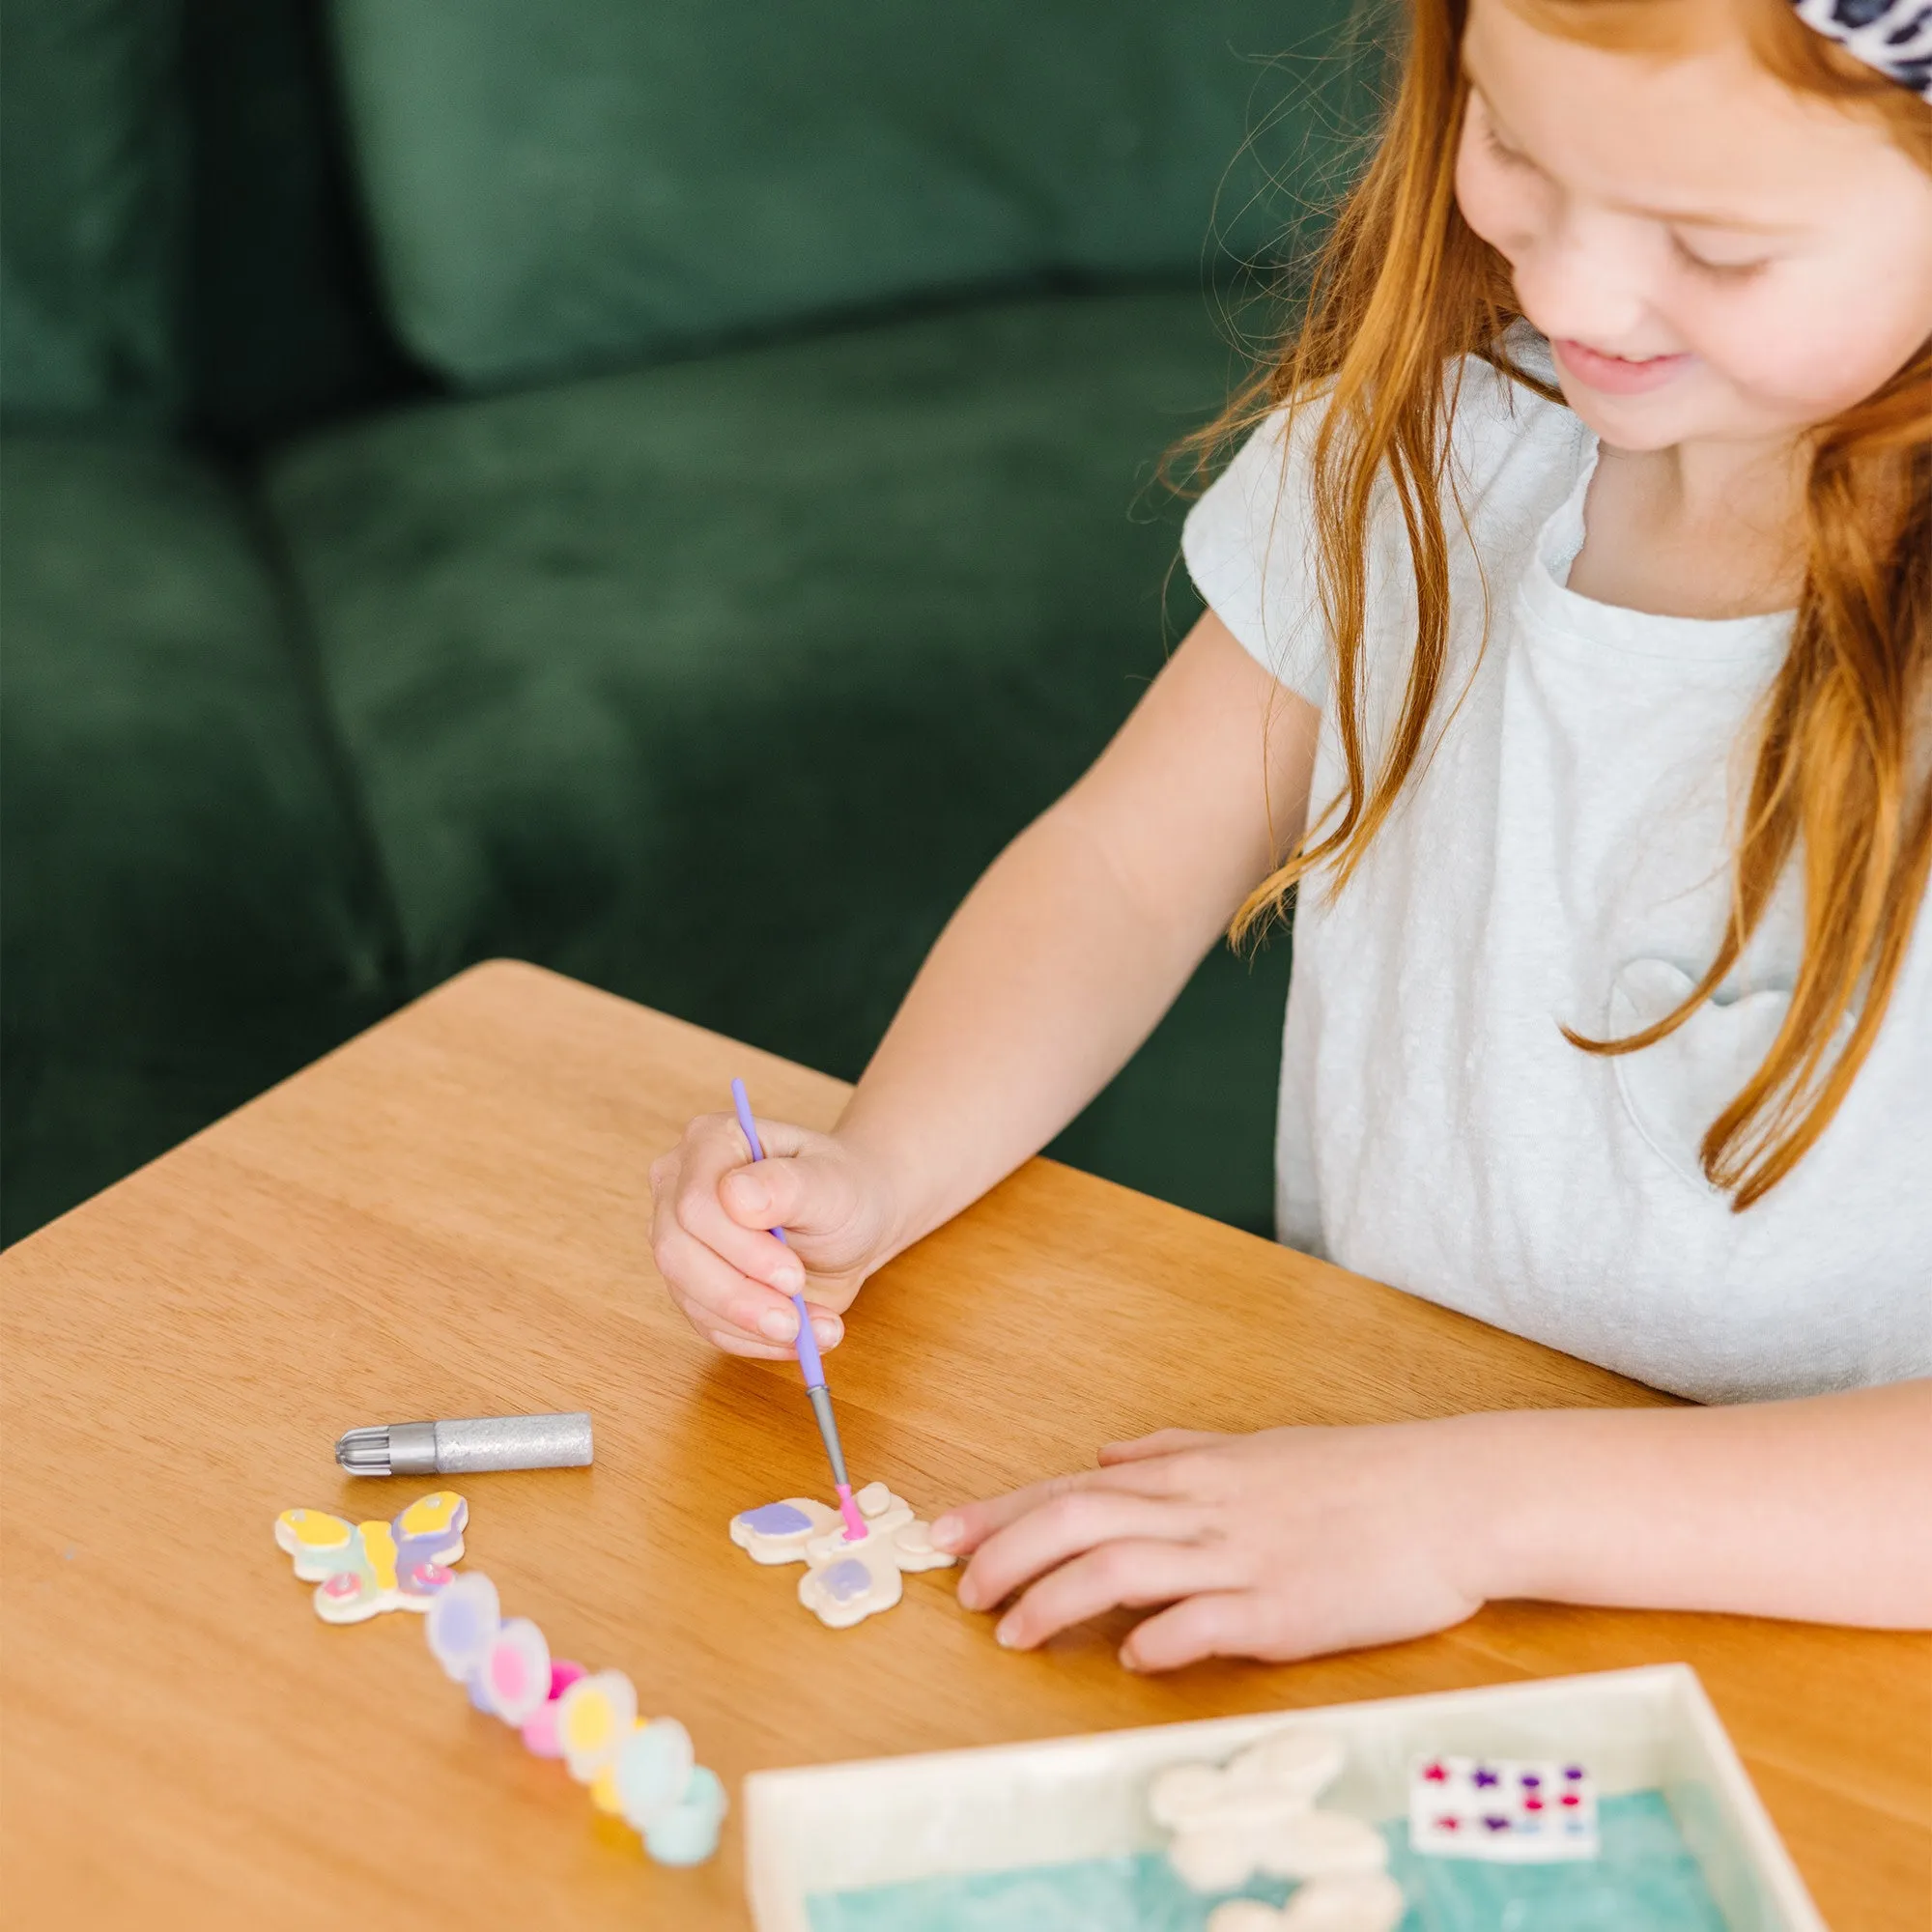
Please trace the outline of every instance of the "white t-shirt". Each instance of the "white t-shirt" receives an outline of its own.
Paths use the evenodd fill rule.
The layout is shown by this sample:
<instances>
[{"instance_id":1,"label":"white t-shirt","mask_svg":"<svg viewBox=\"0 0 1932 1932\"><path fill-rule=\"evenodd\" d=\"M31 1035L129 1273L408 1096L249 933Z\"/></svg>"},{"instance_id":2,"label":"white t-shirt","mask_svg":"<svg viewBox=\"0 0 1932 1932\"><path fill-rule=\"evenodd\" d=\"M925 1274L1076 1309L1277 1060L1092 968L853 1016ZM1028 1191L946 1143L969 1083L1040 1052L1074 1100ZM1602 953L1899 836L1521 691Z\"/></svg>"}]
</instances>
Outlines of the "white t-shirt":
<instances>
[{"instance_id":1,"label":"white t-shirt","mask_svg":"<svg viewBox=\"0 0 1932 1932\"><path fill-rule=\"evenodd\" d=\"M1631 1057L1593 1057L1566 1041L1560 1024L1601 1038L1626 1034L1675 1007L1713 958L1727 912L1737 798L1748 775L1751 715L1787 648L1789 614L1713 621L1649 615L1590 601L1566 588L1598 446L1577 416L1474 360L1465 365L1451 440L1473 546L1448 505L1453 603L1435 747L1343 892L1305 882L1296 916L1277 1140L1277 1229L1292 1245L1665 1389L1710 1401L1771 1398L1932 1374L1932 921L1924 911L1874 1048L1824 1137L1759 1205L1740 1214L1700 1174L1700 1138L1763 1058L1789 1001L1801 942L1797 887L1790 880L1729 982L1671 1037ZM1325 711L1313 794L1317 810L1341 789L1331 715L1332 653L1313 589L1305 453L1313 412L1304 412L1286 461L1279 417L1263 426L1187 518L1183 554L1200 592L1233 635L1284 684ZM1372 534L1366 706L1372 757L1400 702L1415 636L1415 599L1401 527L1391 513Z\"/></svg>"}]
</instances>

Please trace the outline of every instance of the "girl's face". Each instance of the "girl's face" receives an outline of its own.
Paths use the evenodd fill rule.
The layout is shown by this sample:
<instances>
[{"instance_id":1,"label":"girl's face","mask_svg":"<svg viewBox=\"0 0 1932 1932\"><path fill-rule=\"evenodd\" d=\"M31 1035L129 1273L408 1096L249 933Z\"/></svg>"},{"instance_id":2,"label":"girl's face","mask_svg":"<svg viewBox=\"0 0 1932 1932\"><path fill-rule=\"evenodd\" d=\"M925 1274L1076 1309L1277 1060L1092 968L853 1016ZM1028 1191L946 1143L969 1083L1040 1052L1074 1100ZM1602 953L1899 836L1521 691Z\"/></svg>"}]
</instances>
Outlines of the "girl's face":
<instances>
[{"instance_id":1,"label":"girl's face","mask_svg":"<svg viewBox=\"0 0 1932 1932\"><path fill-rule=\"evenodd\" d=\"M1467 223L1509 261L1521 309L1552 342L1567 401L1611 447L1651 451L1695 440L1779 441L1861 401L1895 373L1932 332L1932 178L1894 145L1883 128L1826 99L1793 93L1758 66L1739 30L1713 34L1709 46L1671 55L1604 49L1537 30L1502 0L1473 0L1463 56L1473 88L1457 164L1457 197Z\"/></svg>"}]
</instances>

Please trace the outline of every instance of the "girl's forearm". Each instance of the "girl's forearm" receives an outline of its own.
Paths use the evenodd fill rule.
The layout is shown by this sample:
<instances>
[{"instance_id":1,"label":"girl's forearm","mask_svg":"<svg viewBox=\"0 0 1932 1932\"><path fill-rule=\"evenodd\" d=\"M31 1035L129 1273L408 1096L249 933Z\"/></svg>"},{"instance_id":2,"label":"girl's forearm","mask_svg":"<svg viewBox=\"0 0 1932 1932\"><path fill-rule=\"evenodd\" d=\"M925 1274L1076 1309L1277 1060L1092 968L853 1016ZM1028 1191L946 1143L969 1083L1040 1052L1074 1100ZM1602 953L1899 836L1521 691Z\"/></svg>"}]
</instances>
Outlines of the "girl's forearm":
<instances>
[{"instance_id":1,"label":"girl's forearm","mask_svg":"<svg viewBox=\"0 0 1932 1932\"><path fill-rule=\"evenodd\" d=\"M1054 808L1011 844L977 885L938 940L839 1122L837 1135L865 1153L885 1177L895 1206L895 1254L948 1219L1038 1150L1101 1089L1156 1024L1216 936L1227 914L1217 903L1190 922L1142 904L1110 868L1102 842L1091 836L1076 798Z\"/></svg>"},{"instance_id":2,"label":"girl's forearm","mask_svg":"<svg viewBox=\"0 0 1932 1932\"><path fill-rule=\"evenodd\" d=\"M1051 1138L1098 1092L1151 1031L1248 893L1298 838L1313 767L1319 712L1281 688L1210 612L1202 616L1100 758L1075 787L1008 848L963 904L929 955L836 1130L875 1173L889 1201L892 1236L880 1260L903 1248L966 1206Z\"/></svg>"},{"instance_id":3,"label":"girl's forearm","mask_svg":"<svg viewBox=\"0 0 1932 1932\"><path fill-rule=\"evenodd\" d=\"M1471 1588L1483 1598L1522 1597L1594 1605L1719 1610L1882 1627L1932 1628L1932 1381L1918 1381L1804 1400L1708 1408L1518 1412L1461 1418L1456 1485L1474 1500Z\"/></svg>"}]
</instances>

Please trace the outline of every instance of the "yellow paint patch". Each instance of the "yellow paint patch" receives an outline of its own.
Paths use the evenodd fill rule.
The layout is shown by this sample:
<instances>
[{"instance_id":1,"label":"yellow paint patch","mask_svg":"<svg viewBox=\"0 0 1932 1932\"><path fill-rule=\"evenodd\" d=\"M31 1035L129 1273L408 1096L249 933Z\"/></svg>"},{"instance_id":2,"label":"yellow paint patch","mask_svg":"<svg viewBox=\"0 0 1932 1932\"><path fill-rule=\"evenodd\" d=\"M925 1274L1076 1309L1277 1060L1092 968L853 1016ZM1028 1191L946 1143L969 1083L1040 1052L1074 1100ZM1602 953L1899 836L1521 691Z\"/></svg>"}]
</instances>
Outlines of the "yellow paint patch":
<instances>
[{"instance_id":1,"label":"yellow paint patch","mask_svg":"<svg viewBox=\"0 0 1932 1932\"><path fill-rule=\"evenodd\" d=\"M307 1509L295 1509L282 1513L278 1520L305 1548L320 1550L346 1548L355 1533L347 1521L323 1512Z\"/></svg>"},{"instance_id":2,"label":"yellow paint patch","mask_svg":"<svg viewBox=\"0 0 1932 1932\"><path fill-rule=\"evenodd\" d=\"M381 1521L367 1521L359 1525L366 1559L374 1576L377 1588L384 1592L393 1591L397 1586L397 1546L388 1524Z\"/></svg>"},{"instance_id":3,"label":"yellow paint patch","mask_svg":"<svg viewBox=\"0 0 1932 1932\"><path fill-rule=\"evenodd\" d=\"M573 1701L563 1712L563 1736L568 1747L581 1753L596 1749L611 1736L614 1726L614 1714L608 1700L601 1695L585 1694Z\"/></svg>"},{"instance_id":4,"label":"yellow paint patch","mask_svg":"<svg viewBox=\"0 0 1932 1932\"><path fill-rule=\"evenodd\" d=\"M456 1492L439 1492L418 1499L403 1511L398 1520L403 1534L412 1537L442 1531L448 1528L463 1499Z\"/></svg>"}]
</instances>

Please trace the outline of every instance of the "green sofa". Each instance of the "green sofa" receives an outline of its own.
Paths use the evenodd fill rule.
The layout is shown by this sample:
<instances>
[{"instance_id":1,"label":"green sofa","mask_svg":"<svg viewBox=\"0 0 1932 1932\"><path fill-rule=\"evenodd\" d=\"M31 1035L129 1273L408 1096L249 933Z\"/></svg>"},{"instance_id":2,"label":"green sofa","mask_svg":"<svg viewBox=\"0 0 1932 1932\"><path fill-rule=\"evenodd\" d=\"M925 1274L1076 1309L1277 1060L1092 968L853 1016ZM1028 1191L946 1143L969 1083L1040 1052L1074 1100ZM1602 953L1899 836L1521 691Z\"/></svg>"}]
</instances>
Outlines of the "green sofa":
<instances>
[{"instance_id":1,"label":"green sofa","mask_svg":"<svg viewBox=\"0 0 1932 1932\"><path fill-rule=\"evenodd\" d=\"M0 10L0 1077L3 1235L12 1240L450 973L489 954L519 954L849 1077L857 1074L930 941L980 867L1094 755L1193 613L1156 459L1217 405L1240 365L1227 313L1299 197L1341 152L1322 69L1342 9L1222 0L988 0L938 11L898 0L5 0ZM1151 1042L1055 1150L1081 1164L1243 1225L1264 1228L1285 943L1252 958L1210 957Z\"/></svg>"}]
</instances>

